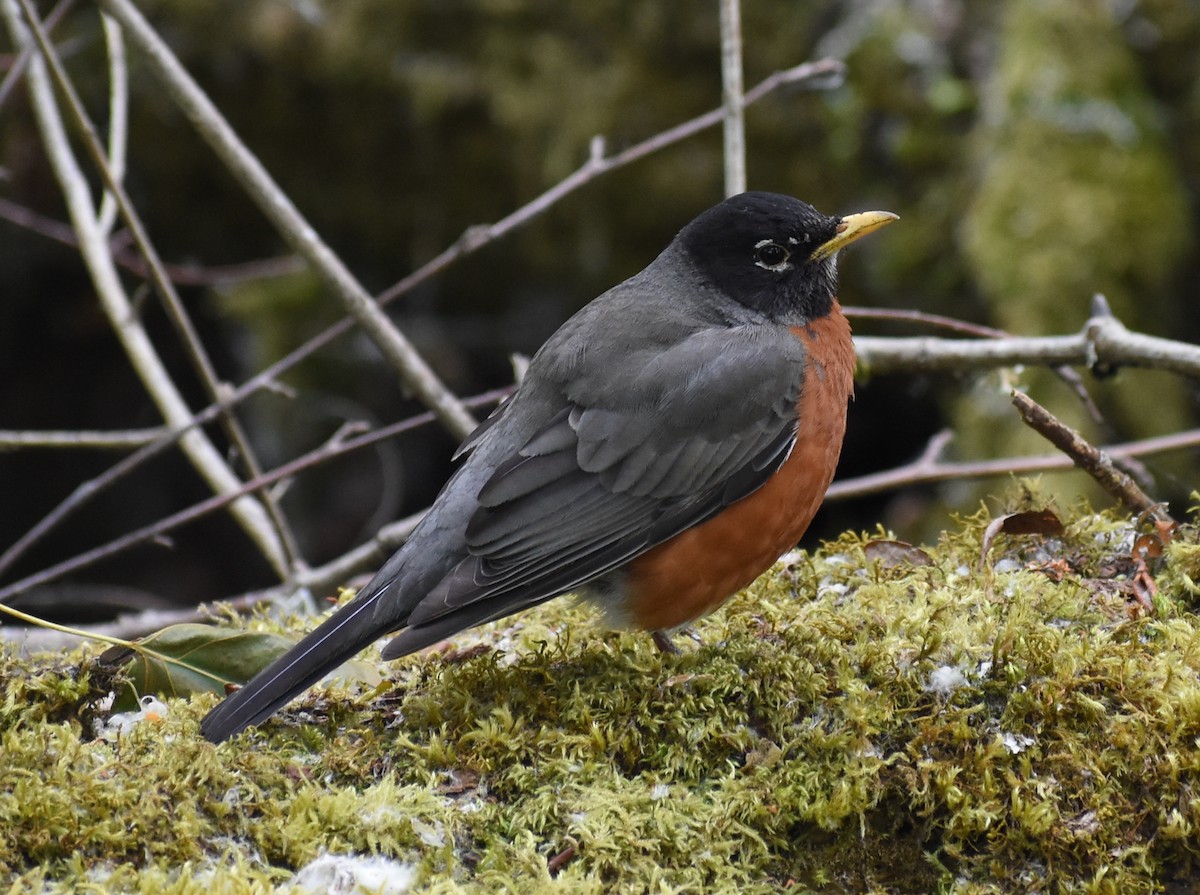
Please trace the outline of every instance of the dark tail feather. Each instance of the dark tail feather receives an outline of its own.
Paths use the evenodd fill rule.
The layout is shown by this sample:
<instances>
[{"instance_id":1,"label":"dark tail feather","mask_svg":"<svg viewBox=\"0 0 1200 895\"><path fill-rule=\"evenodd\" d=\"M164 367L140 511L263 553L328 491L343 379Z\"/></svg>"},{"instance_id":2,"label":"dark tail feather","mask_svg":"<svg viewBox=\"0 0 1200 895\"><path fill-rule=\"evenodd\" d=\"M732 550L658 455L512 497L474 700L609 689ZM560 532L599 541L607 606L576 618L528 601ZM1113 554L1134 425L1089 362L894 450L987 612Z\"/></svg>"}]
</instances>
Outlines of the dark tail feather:
<instances>
[{"instance_id":1,"label":"dark tail feather","mask_svg":"<svg viewBox=\"0 0 1200 895\"><path fill-rule=\"evenodd\" d=\"M297 695L391 629L390 625L380 623L377 614L380 592L376 592L370 598L352 601L304 638L294 647L249 681L245 686L231 694L201 721L200 733L211 742L219 743L249 726L259 723Z\"/></svg>"},{"instance_id":2,"label":"dark tail feather","mask_svg":"<svg viewBox=\"0 0 1200 895\"><path fill-rule=\"evenodd\" d=\"M385 646L381 652L382 658L388 661L398 659L446 639L464 630L508 616L546 601L549 597L541 597L534 599L512 599L505 601L480 601L423 623L400 630Z\"/></svg>"}]
</instances>

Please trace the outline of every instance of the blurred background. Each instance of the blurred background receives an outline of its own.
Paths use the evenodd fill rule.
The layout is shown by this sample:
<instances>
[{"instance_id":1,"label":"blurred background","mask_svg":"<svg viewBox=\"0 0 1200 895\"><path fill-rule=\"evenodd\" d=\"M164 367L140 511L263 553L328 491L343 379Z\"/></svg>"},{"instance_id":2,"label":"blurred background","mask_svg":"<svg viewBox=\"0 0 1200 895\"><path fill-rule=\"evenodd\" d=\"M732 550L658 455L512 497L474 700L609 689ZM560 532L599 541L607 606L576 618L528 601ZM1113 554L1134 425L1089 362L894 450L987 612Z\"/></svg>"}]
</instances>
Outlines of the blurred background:
<instances>
[{"instance_id":1,"label":"blurred background","mask_svg":"<svg viewBox=\"0 0 1200 895\"><path fill-rule=\"evenodd\" d=\"M847 63L846 83L831 91L776 92L746 111L749 186L795 194L831 214L881 208L899 213L903 223L856 247L842 265L842 303L941 313L1030 335L1075 333L1086 319L1091 294L1102 291L1130 329L1200 342L1200 259L1196 238L1200 159L1200 5L1193 0L828 0L743 0L746 86L802 62L829 56ZM296 204L370 290L381 291L453 243L468 226L497 220L574 171L596 134L615 152L720 104L718 5L599 0L584 4L506 0L335 3L315 0L157 0L140 6ZM721 131L716 128L590 183L524 228L470 256L389 309L450 388L467 396L511 381L510 352L531 353L574 309L644 266L692 216L722 198ZM0 109L0 429L137 428L161 423L114 338L75 250L16 220L28 212L59 222L67 218L22 83ZM1042 370L953 377L871 377L859 385L839 478L890 468L914 457L942 427L956 431L950 455L966 459L1048 452L1015 418L1005 385L1016 381L1098 443L1171 432L1200 425L1196 382L1132 369L1088 383L1108 422L1091 423L1067 387ZM132 109L128 187L165 259L206 268L278 257L287 249L131 51ZM283 502L311 565L342 554L387 521L426 507L448 474L453 440L432 426L310 471L294 481ZM273 583L269 568L226 514L217 514L42 592L32 604L49 615L83 621L125 606L210 600ZM324 442L346 421L392 422L417 412L369 341L357 334L343 338L282 378L293 394L259 394L241 415L268 468ZM238 384L340 317L341 309L313 274L304 272L182 287L183 296L223 377ZM174 453L155 461L80 512L24 558L9 580L101 543L209 495L189 466ZM1004 480L922 487L826 506L808 538L883 524L909 540L935 539L953 512L975 512L982 499L1012 491ZM11 543L74 489L115 462L119 453L38 449L0 453L0 549ZM103 38L94 8L72 11L54 33L95 120L105 119L107 81ZM1198 481L1195 455L1149 459L1155 494L1184 510ZM204 402L156 298L141 305L147 323L197 410ZM1092 493L1081 475L1045 477L1063 506ZM857 322L857 332L912 335L921 330ZM13 64L12 46L0 41L0 76Z\"/></svg>"}]
</instances>

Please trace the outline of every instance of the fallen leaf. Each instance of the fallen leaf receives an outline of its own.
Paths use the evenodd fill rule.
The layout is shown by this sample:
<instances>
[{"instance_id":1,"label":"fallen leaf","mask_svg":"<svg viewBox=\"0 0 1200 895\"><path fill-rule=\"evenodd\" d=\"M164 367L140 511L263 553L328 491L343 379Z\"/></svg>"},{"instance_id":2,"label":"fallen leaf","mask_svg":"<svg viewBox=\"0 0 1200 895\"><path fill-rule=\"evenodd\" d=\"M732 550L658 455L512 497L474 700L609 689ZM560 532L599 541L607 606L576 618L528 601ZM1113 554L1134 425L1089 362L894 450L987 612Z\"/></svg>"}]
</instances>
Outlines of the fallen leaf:
<instances>
[{"instance_id":1,"label":"fallen leaf","mask_svg":"<svg viewBox=\"0 0 1200 895\"><path fill-rule=\"evenodd\" d=\"M243 683L289 648L293 641L280 635L252 633L202 624L181 624L167 627L138 641L133 648L119 647L107 650L97 660L107 671L123 665L128 682L118 694L113 706L115 711L130 711L136 708L139 695L154 694L175 697L204 692L224 694L228 685Z\"/></svg>"},{"instance_id":2,"label":"fallen leaf","mask_svg":"<svg viewBox=\"0 0 1200 895\"><path fill-rule=\"evenodd\" d=\"M1138 605L1148 613L1153 613L1154 608L1153 601L1157 593L1157 586L1153 578L1146 569L1143 567L1138 569L1131 580L1132 592Z\"/></svg>"},{"instance_id":3,"label":"fallen leaf","mask_svg":"<svg viewBox=\"0 0 1200 895\"><path fill-rule=\"evenodd\" d=\"M1178 525L1173 520L1154 520L1153 530L1141 533L1135 540L1132 554L1135 561L1142 561L1158 559L1162 557L1165 547L1170 544Z\"/></svg>"},{"instance_id":4,"label":"fallen leaf","mask_svg":"<svg viewBox=\"0 0 1200 895\"><path fill-rule=\"evenodd\" d=\"M1029 567L1031 571L1038 571L1044 573L1052 582L1057 583L1061 582L1066 576L1072 572L1070 564L1063 558L1056 559L1034 564Z\"/></svg>"},{"instance_id":5,"label":"fallen leaf","mask_svg":"<svg viewBox=\"0 0 1200 895\"><path fill-rule=\"evenodd\" d=\"M189 696L197 693L212 692L223 695L232 687L246 682L296 643L296 639L278 634L244 631L202 624L180 624L167 627L138 641L133 648L120 647L107 650L97 659L108 671L127 663L126 676L129 682L118 694L113 704L114 711L130 711L137 708L138 697L148 694L170 697ZM380 675L371 665L352 661L342 668L338 676L343 679L377 683Z\"/></svg>"},{"instance_id":6,"label":"fallen leaf","mask_svg":"<svg viewBox=\"0 0 1200 895\"><path fill-rule=\"evenodd\" d=\"M1001 533L1012 535L1032 534L1053 535L1061 534L1064 529L1061 521L1052 510L1026 511L1003 515L995 519L987 526L982 540L979 567L983 567L994 540Z\"/></svg>"},{"instance_id":7,"label":"fallen leaf","mask_svg":"<svg viewBox=\"0 0 1200 895\"><path fill-rule=\"evenodd\" d=\"M480 777L479 772L465 768L459 769L450 770L448 781L438 786L435 791L444 795L458 795L478 789Z\"/></svg>"}]
</instances>

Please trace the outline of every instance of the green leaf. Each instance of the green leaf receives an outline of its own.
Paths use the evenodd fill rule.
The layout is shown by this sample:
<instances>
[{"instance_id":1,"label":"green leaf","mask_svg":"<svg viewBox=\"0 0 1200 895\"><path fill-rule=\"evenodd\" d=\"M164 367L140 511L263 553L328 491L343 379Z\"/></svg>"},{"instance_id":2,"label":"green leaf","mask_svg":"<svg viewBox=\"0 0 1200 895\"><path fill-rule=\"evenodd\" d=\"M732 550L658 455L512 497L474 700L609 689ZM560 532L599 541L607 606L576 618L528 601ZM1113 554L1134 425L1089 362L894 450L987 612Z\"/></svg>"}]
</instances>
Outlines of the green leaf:
<instances>
[{"instance_id":1,"label":"green leaf","mask_svg":"<svg viewBox=\"0 0 1200 895\"><path fill-rule=\"evenodd\" d=\"M148 694L176 697L206 692L225 693L226 684L243 684L294 644L295 640L276 634L247 632L201 624L180 624L167 627L139 641L131 655L128 671L129 684L118 696L113 707L115 711L136 710L138 696Z\"/></svg>"}]
</instances>

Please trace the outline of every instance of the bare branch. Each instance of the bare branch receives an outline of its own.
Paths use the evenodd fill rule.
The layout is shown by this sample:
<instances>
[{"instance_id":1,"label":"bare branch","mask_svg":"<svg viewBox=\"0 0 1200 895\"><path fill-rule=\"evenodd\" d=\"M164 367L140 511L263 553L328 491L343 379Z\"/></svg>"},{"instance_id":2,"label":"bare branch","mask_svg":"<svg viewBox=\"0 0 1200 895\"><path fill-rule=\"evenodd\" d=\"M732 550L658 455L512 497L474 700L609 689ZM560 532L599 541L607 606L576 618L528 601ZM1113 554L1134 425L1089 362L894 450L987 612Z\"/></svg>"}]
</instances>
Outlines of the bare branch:
<instances>
[{"instance_id":1,"label":"bare branch","mask_svg":"<svg viewBox=\"0 0 1200 895\"><path fill-rule=\"evenodd\" d=\"M403 519L397 520L384 526L367 542L356 547L322 566L304 570L298 576L296 584L317 592L324 592L348 582L353 575L376 568L396 551L408 538L427 511L423 510Z\"/></svg>"},{"instance_id":2,"label":"bare branch","mask_svg":"<svg viewBox=\"0 0 1200 895\"><path fill-rule=\"evenodd\" d=\"M122 184L126 139L122 131L126 124L127 82L124 60L124 43L119 26L111 18L103 17L108 47L117 56L110 59L110 69L113 73L110 108L111 124L110 141L118 156L116 164L111 163L94 125L36 15L31 0L18 0L48 68L67 102L67 106L106 187L96 226L106 240L118 212L127 224L137 249L147 264L152 282L210 399L216 401L223 386L202 342L169 278L143 224ZM288 577L297 560L298 546L283 513L270 493L264 490L258 496L274 527L277 538L266 532L250 532L266 558L282 577ZM252 479L262 472L248 437L234 413L228 410L221 415L221 423Z\"/></svg>"},{"instance_id":3,"label":"bare branch","mask_svg":"<svg viewBox=\"0 0 1200 895\"><path fill-rule=\"evenodd\" d=\"M168 424L183 425L193 416L173 382L131 306L106 247L105 235L99 226L88 183L70 147L47 74L47 65L53 65L53 56L35 55L30 62L27 78L34 109L49 159L64 195L73 225L80 240L80 250L103 308L137 372ZM181 446L195 467L215 491L227 493L236 490L241 483L206 436L196 429L181 436ZM231 505L231 511L264 553L283 569L283 556L263 507L250 496L241 496ZM15 46L26 47L30 42L15 1L0 0L0 8ZM34 31L43 52L49 48L43 33ZM32 8L27 8L28 15L36 21Z\"/></svg>"},{"instance_id":4,"label":"bare branch","mask_svg":"<svg viewBox=\"0 0 1200 895\"><path fill-rule=\"evenodd\" d=\"M107 158L111 167L111 178L116 184L124 181L128 140L128 68L126 62L123 36L119 26L110 18L101 14L109 64L109 75L110 91ZM98 219L100 229L106 234L110 234L119 210L119 204L112 191L106 191L102 198Z\"/></svg>"},{"instance_id":5,"label":"bare branch","mask_svg":"<svg viewBox=\"0 0 1200 895\"><path fill-rule=\"evenodd\" d=\"M229 492L218 494L148 525L139 528L109 542L0 588L0 604L16 595L113 556L134 546L159 538L168 532L237 501L244 495L293 476L299 472L341 455L367 446L381 440L435 421L436 416L430 411L350 439L324 445L250 481ZM495 403L511 390L506 388L486 393L468 401L472 406L485 406Z\"/></svg>"},{"instance_id":6,"label":"bare branch","mask_svg":"<svg viewBox=\"0 0 1200 895\"><path fill-rule=\"evenodd\" d=\"M17 46L18 53L0 85L0 109L4 105L14 89L23 76L34 51L31 46ZM48 33L52 33L57 25L73 5L73 0L59 0L44 21L44 27Z\"/></svg>"},{"instance_id":7,"label":"bare branch","mask_svg":"<svg viewBox=\"0 0 1200 895\"><path fill-rule=\"evenodd\" d=\"M588 160L573 173L525 205L493 224L472 226L453 244L400 281L380 294L379 302L385 304L410 291L460 258L477 250L528 222L568 195L600 176L625 166L721 123L724 109L718 108L655 135L612 156L606 156L604 139L598 136L593 139ZM814 86L829 87L838 85L844 73L844 65L836 60L825 59L800 65L771 75L746 94L742 104L747 106L784 87Z\"/></svg>"},{"instance_id":8,"label":"bare branch","mask_svg":"<svg viewBox=\"0 0 1200 895\"><path fill-rule=\"evenodd\" d=\"M0 556L0 572L9 567L33 545L71 514L153 457L169 448L192 431L262 389L272 387L279 376L353 328L355 320L348 317L328 327L179 426L172 426L171 433L127 456L99 476L80 485ZM454 244L378 297L381 304L387 303L419 285L456 261L533 219L556 202L594 178L627 165L721 122L722 109L717 109L658 134L605 159L603 140L595 138L589 161L568 178L494 224L470 228ZM827 89L838 85L844 75L843 63L828 59L799 65L773 74L746 93L746 106L777 90L806 87ZM21 222L28 226L32 213L20 208ZM0 215L15 212L1 198ZM36 219L39 230L48 227L47 219ZM54 238L63 238L62 234L47 232Z\"/></svg>"},{"instance_id":9,"label":"bare branch","mask_svg":"<svg viewBox=\"0 0 1200 895\"><path fill-rule=\"evenodd\" d=\"M167 431L165 427L123 430L23 431L0 430L0 451L20 448L77 448L115 450L135 448L160 438Z\"/></svg>"},{"instance_id":10,"label":"bare branch","mask_svg":"<svg viewBox=\"0 0 1200 895\"><path fill-rule=\"evenodd\" d=\"M1011 334L1006 331L944 316L905 309L879 309L855 307L845 307L844 312L852 318L900 321L930 326L981 337L994 339L1011 338ZM1050 369L1070 388L1093 421L1111 431L1111 427L1092 398L1079 374L1069 366L1059 365Z\"/></svg>"},{"instance_id":11,"label":"bare branch","mask_svg":"<svg viewBox=\"0 0 1200 895\"><path fill-rule=\"evenodd\" d=\"M917 485L956 480L1001 477L1067 470L1073 467L1072 459L1060 453L1026 457L1014 457L974 461L946 461L941 459L942 452L953 436L944 430L933 437L918 459L894 469L836 481L828 489L825 499L831 501L851 499ZM1102 450L1112 458L1127 459L1200 447L1200 428L1177 433L1107 446Z\"/></svg>"},{"instance_id":12,"label":"bare branch","mask_svg":"<svg viewBox=\"0 0 1200 895\"><path fill-rule=\"evenodd\" d=\"M115 638L125 640L138 639L173 624L202 623L212 621L213 607L206 605L176 609L150 609L122 614L110 622L76 626L76 630L83 632L96 639ZM82 637L62 631L32 626L0 625L0 641L10 644L25 654L47 651L66 652L80 645ZM224 602L231 610L245 612L262 603L279 599L283 592L282 588L274 588L236 597Z\"/></svg>"},{"instance_id":13,"label":"bare branch","mask_svg":"<svg viewBox=\"0 0 1200 895\"><path fill-rule=\"evenodd\" d=\"M1112 315L1100 314L1090 318L1078 335L951 340L932 337L904 338L857 337L855 341L860 367L871 374L901 372L947 372L956 373L1014 365L1061 365L1092 366L1097 365L1151 367L1193 377L1200 377L1200 346L1131 332Z\"/></svg>"},{"instance_id":14,"label":"bare branch","mask_svg":"<svg viewBox=\"0 0 1200 895\"><path fill-rule=\"evenodd\" d=\"M718 0L720 11L722 94L724 151L725 193L726 197L745 192L747 183L745 141L741 21L740 16L740 0Z\"/></svg>"},{"instance_id":15,"label":"bare branch","mask_svg":"<svg viewBox=\"0 0 1200 895\"><path fill-rule=\"evenodd\" d=\"M206 265L191 263L164 263L163 267L170 281L177 285L202 286L217 286L234 284L250 280L271 278L298 272L307 266L295 254L275 257L224 265ZM78 249L79 241L70 225L40 214L0 196L0 218L67 246ZM112 240L109 247L115 262L121 267L142 278L149 278L149 269L140 256L118 244L119 240Z\"/></svg>"},{"instance_id":16,"label":"bare branch","mask_svg":"<svg viewBox=\"0 0 1200 895\"><path fill-rule=\"evenodd\" d=\"M462 439L474 428L475 420L453 393L448 390L404 335L395 326L270 176L143 16L128 0L102 0L102 8L120 22L183 112L292 248L306 258L400 375L403 382L426 406L431 408L451 433Z\"/></svg>"},{"instance_id":17,"label":"bare branch","mask_svg":"<svg viewBox=\"0 0 1200 895\"><path fill-rule=\"evenodd\" d=\"M956 332L961 334L986 338L1003 338L1011 335L1006 331L956 318L909 309L885 308L876 308L857 306L843 306L842 310L847 317L854 319L882 320L909 323Z\"/></svg>"},{"instance_id":18,"label":"bare branch","mask_svg":"<svg viewBox=\"0 0 1200 895\"><path fill-rule=\"evenodd\" d=\"M1052 443L1078 467L1088 474L1108 493L1137 514L1149 513L1163 521L1174 521L1164 509L1147 495L1130 476L1115 467L1112 461L1106 454L1089 443L1076 431L1062 422L1044 407L1025 394L1014 389L1011 393L1013 403L1020 413L1024 422Z\"/></svg>"}]
</instances>

